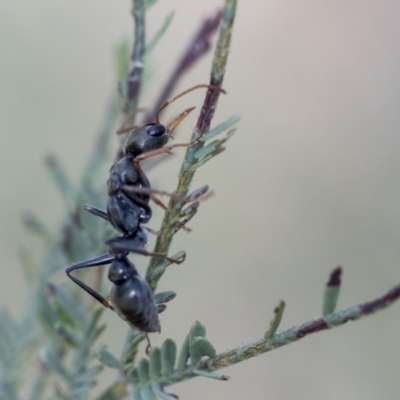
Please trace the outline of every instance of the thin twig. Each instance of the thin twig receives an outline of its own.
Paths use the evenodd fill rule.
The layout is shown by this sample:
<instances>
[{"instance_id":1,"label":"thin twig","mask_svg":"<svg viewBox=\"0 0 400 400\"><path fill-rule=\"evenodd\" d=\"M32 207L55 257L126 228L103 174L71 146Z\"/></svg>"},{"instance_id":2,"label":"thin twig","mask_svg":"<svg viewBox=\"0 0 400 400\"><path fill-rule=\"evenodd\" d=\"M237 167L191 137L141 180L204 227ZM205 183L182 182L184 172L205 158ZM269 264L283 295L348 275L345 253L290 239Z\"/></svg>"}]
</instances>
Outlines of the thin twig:
<instances>
[{"instance_id":1,"label":"thin twig","mask_svg":"<svg viewBox=\"0 0 400 400\"><path fill-rule=\"evenodd\" d=\"M211 45L211 38L219 25L222 14L222 10L218 10L215 14L205 20L196 34L190 42L177 65L160 94L152 109L147 113L144 120L149 121L153 119L163 102L171 96L172 92L177 85L178 81L182 78L184 74L188 72L203 55L207 53Z\"/></svg>"},{"instance_id":2,"label":"thin twig","mask_svg":"<svg viewBox=\"0 0 400 400\"><path fill-rule=\"evenodd\" d=\"M237 363L300 340L309 335L319 332L323 330L332 329L343 325L349 321L354 321L372 314L388 307L400 298L400 284L391 289L383 295L375 299L334 313L326 317L321 317L315 320L309 321L301 325L276 334L269 340L262 339L253 343L231 350L216 356L215 358L207 362L202 366L207 370L214 371Z\"/></svg>"},{"instance_id":3,"label":"thin twig","mask_svg":"<svg viewBox=\"0 0 400 400\"><path fill-rule=\"evenodd\" d=\"M133 0L133 5L132 14L135 22L134 27L134 41L132 54L131 58L132 62L127 82L126 107L125 114L130 113L137 108L140 92L141 85L144 66L144 56L146 47L145 44L145 0Z\"/></svg>"}]
</instances>

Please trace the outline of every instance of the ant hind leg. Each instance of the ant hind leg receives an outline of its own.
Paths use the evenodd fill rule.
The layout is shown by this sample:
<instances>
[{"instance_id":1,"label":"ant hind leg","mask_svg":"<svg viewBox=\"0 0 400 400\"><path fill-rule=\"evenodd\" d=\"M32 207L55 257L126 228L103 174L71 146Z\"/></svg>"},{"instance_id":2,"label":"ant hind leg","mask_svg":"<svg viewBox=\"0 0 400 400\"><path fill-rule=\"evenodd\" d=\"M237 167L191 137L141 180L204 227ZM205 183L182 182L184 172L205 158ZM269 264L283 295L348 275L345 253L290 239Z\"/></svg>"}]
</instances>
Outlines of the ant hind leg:
<instances>
[{"instance_id":1,"label":"ant hind leg","mask_svg":"<svg viewBox=\"0 0 400 400\"><path fill-rule=\"evenodd\" d=\"M90 205L85 205L84 208L85 211L87 211L93 215L97 216L107 221L109 221L109 219L108 214L104 211Z\"/></svg>"},{"instance_id":2,"label":"ant hind leg","mask_svg":"<svg viewBox=\"0 0 400 400\"><path fill-rule=\"evenodd\" d=\"M80 280L72 275L71 273L76 270L81 269L100 266L109 264L115 259L114 255L108 253L104 255L91 259L77 263L65 268L65 271L68 277L76 284L84 290L93 297L105 307L114 310L110 302L97 292L93 289L88 286Z\"/></svg>"}]
</instances>

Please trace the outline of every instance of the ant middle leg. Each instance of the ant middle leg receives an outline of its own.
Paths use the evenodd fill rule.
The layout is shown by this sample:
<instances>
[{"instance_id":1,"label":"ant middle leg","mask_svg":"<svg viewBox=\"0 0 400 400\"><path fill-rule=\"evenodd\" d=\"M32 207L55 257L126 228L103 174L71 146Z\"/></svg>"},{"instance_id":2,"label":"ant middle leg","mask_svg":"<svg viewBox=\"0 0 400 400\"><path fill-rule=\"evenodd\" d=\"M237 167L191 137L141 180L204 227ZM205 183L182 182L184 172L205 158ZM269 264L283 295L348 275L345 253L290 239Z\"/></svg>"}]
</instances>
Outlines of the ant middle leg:
<instances>
[{"instance_id":1,"label":"ant middle leg","mask_svg":"<svg viewBox=\"0 0 400 400\"><path fill-rule=\"evenodd\" d=\"M135 253L140 254L146 256L163 258L171 263L177 264L181 264L185 259L185 254L179 259L174 259L162 253L150 252L144 249L135 239L131 239L124 237L117 237L109 240L105 243L114 251L126 251Z\"/></svg>"},{"instance_id":2,"label":"ant middle leg","mask_svg":"<svg viewBox=\"0 0 400 400\"><path fill-rule=\"evenodd\" d=\"M68 277L75 283L93 297L105 307L114 310L114 309L109 301L97 292L88 286L80 280L72 275L71 273L76 270L81 269L100 266L110 264L115 258L115 256L109 253L101 256L84 261L74 264L66 268L65 271Z\"/></svg>"},{"instance_id":3,"label":"ant middle leg","mask_svg":"<svg viewBox=\"0 0 400 400\"><path fill-rule=\"evenodd\" d=\"M157 197L153 194L149 196L151 197L150 198L154 203L165 211L169 210L168 209L168 207ZM189 233L192 232L192 228L189 227L185 225L181 227L185 232ZM147 228L148 230L150 229L148 228Z\"/></svg>"}]
</instances>

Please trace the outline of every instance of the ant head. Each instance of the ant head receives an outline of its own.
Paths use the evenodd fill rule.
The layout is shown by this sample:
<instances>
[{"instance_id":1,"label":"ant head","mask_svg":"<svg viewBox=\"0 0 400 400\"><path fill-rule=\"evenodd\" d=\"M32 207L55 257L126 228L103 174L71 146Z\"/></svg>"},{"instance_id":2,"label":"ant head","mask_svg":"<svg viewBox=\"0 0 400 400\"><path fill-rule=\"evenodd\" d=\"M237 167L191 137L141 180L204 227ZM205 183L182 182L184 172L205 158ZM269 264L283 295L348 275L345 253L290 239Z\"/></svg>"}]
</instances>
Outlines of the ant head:
<instances>
[{"instance_id":1,"label":"ant head","mask_svg":"<svg viewBox=\"0 0 400 400\"><path fill-rule=\"evenodd\" d=\"M135 157L148 151L159 149L164 146L172 135L172 133L175 129L182 121L194 108L194 107L187 109L175 118L172 122L165 126L161 124L159 118L160 112L170 104L191 91L201 88L206 88L212 90L216 90L225 93L224 89L202 84L190 88L163 103L157 112L155 122L133 130L128 136L124 145L125 152L133 154Z\"/></svg>"},{"instance_id":2,"label":"ant head","mask_svg":"<svg viewBox=\"0 0 400 400\"><path fill-rule=\"evenodd\" d=\"M161 124L157 123L153 123L151 124L147 124L143 126L132 131L127 138L124 145L125 152L133 154L135 156L139 155L148 151L154 150L163 147L167 142L170 136L167 127Z\"/></svg>"},{"instance_id":3,"label":"ant head","mask_svg":"<svg viewBox=\"0 0 400 400\"><path fill-rule=\"evenodd\" d=\"M155 123L147 124L139 128L135 129L130 133L125 142L124 147L126 153L133 154L135 157L149 151L158 149L164 146L172 135L172 134L175 129L181 122L194 108L194 107L188 109L183 112L170 123L166 126L160 123L159 118L160 112L168 105L178 97L175 98L164 103L157 112Z\"/></svg>"}]
</instances>

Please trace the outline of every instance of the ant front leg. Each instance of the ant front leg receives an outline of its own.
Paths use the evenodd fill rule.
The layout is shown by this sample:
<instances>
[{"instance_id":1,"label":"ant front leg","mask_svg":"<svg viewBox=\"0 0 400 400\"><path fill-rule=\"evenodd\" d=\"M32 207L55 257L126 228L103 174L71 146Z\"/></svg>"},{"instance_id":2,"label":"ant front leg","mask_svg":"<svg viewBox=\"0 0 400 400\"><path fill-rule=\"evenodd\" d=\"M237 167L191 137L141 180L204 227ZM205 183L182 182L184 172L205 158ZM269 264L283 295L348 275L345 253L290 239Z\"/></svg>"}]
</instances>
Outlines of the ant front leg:
<instances>
[{"instance_id":1,"label":"ant front leg","mask_svg":"<svg viewBox=\"0 0 400 400\"><path fill-rule=\"evenodd\" d=\"M168 208L160 201L160 200L155 197L151 196L155 194L161 195L165 195L179 201L183 201L187 198L186 197L177 195L163 190L160 190L149 187L139 187L131 185L122 185L120 189L124 192L130 197L132 197L128 194L133 193L140 194L149 195L152 200L158 205L165 210Z\"/></svg>"},{"instance_id":2,"label":"ant front leg","mask_svg":"<svg viewBox=\"0 0 400 400\"><path fill-rule=\"evenodd\" d=\"M156 189L149 187L139 187L131 185L122 185L121 190L127 194L131 193L144 194L149 195L152 200L159 206L165 210L168 208L158 198L154 196L155 194L168 196L177 201L181 201L182 206L189 203L192 203L197 200L206 196L203 196L207 193L209 188L208 185L204 185L190 194L185 196L182 196L162 190Z\"/></svg>"},{"instance_id":3,"label":"ant front leg","mask_svg":"<svg viewBox=\"0 0 400 400\"><path fill-rule=\"evenodd\" d=\"M98 301L105 307L114 310L110 302L97 292L88 286L80 280L72 275L70 274L75 270L87 268L91 267L95 267L110 264L115 258L115 256L111 254L106 254L101 256L74 264L66 268L65 271L68 277L75 283L93 297Z\"/></svg>"},{"instance_id":4,"label":"ant front leg","mask_svg":"<svg viewBox=\"0 0 400 400\"><path fill-rule=\"evenodd\" d=\"M159 149L151 150L139 155L135 157L133 161L134 167L135 169L139 168L140 164L140 162L146 159L161 155L166 153L170 154L172 149L179 147L190 147L194 145L200 141L203 136L204 136L205 132L204 132L197 138L191 141L192 142L174 144L165 146Z\"/></svg>"}]
</instances>

